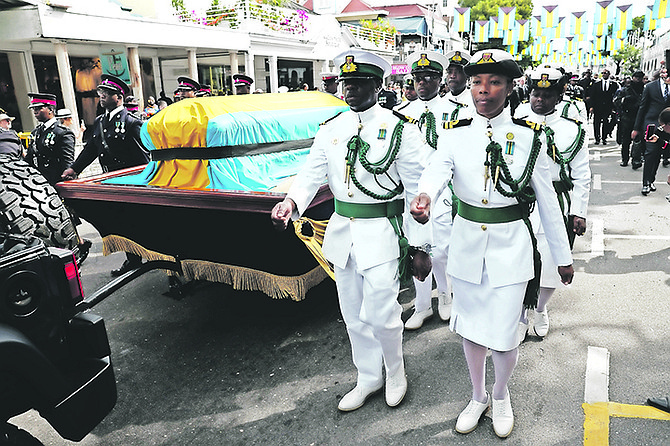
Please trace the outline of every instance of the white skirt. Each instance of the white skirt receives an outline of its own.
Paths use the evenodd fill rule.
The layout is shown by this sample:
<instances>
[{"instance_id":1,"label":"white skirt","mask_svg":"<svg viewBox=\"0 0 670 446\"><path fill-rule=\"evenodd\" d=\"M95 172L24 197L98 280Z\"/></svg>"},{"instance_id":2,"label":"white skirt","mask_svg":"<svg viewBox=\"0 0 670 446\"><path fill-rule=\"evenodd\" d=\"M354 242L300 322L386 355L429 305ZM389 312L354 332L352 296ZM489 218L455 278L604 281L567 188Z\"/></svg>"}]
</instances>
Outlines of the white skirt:
<instances>
[{"instance_id":1,"label":"white skirt","mask_svg":"<svg viewBox=\"0 0 670 446\"><path fill-rule=\"evenodd\" d=\"M523 308L523 303L527 282L494 288L490 287L486 265L483 272L481 284L475 284L452 277L453 303L450 324L450 328L464 338L470 341L497 351L510 351L519 345L517 331Z\"/></svg>"}]
</instances>

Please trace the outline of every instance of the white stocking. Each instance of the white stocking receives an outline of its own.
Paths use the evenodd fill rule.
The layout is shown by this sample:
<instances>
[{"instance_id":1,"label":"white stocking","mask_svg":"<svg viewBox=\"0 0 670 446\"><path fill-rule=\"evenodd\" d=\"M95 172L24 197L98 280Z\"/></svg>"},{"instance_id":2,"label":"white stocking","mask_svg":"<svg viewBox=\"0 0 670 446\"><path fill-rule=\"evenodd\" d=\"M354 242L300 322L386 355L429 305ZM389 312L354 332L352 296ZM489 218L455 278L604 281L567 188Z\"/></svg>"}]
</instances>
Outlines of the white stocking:
<instances>
[{"instance_id":1,"label":"white stocking","mask_svg":"<svg viewBox=\"0 0 670 446\"><path fill-rule=\"evenodd\" d=\"M497 400L501 400L506 397L507 385L517 362L518 358L518 347L512 350L503 352L499 351L492 351L492 357L494 365L495 377L495 381L493 388L492 397Z\"/></svg>"},{"instance_id":2,"label":"white stocking","mask_svg":"<svg viewBox=\"0 0 670 446\"><path fill-rule=\"evenodd\" d=\"M487 347L474 343L464 338L463 339L463 347L466 360L468 367L473 390L472 398L476 401L483 403L486 402L485 376L486 370L486 363Z\"/></svg>"},{"instance_id":3,"label":"white stocking","mask_svg":"<svg viewBox=\"0 0 670 446\"><path fill-rule=\"evenodd\" d=\"M546 309L546 305L549 300L553 294L556 288L547 288L541 287L539 295L538 302L536 309L538 313L542 312Z\"/></svg>"}]
</instances>

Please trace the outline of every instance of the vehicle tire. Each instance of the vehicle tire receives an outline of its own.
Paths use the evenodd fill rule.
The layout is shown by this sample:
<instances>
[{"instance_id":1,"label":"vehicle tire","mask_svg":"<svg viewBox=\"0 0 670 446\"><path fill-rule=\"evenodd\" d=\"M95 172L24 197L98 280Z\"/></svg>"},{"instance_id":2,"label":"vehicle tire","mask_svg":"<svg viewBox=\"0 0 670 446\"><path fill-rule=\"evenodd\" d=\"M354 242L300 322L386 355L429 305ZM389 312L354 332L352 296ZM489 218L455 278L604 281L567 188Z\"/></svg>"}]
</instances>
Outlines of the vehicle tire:
<instances>
[{"instance_id":1,"label":"vehicle tire","mask_svg":"<svg viewBox=\"0 0 670 446\"><path fill-rule=\"evenodd\" d=\"M70 216L57 192L37 170L29 165L25 161L4 155L0 155L0 231L16 234L27 235L33 235L43 240L46 245L72 250L77 256L78 248L78 237Z\"/></svg>"}]
</instances>

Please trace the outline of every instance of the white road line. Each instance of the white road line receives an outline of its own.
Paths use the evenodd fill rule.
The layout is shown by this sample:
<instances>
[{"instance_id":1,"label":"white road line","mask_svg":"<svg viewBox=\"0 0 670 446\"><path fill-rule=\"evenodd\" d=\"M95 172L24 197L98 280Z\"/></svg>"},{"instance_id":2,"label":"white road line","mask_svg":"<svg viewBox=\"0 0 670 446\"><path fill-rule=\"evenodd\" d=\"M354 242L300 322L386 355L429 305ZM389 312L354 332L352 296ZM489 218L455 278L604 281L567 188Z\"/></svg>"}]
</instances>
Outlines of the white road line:
<instances>
[{"instance_id":1,"label":"white road line","mask_svg":"<svg viewBox=\"0 0 670 446\"><path fill-rule=\"evenodd\" d=\"M590 154L590 159L596 161L600 161L600 151L592 151Z\"/></svg>"},{"instance_id":2,"label":"white road line","mask_svg":"<svg viewBox=\"0 0 670 446\"><path fill-rule=\"evenodd\" d=\"M601 181L602 183L611 184L641 184L641 182L639 181L618 181L604 180L606 181Z\"/></svg>"},{"instance_id":3,"label":"white road line","mask_svg":"<svg viewBox=\"0 0 670 446\"><path fill-rule=\"evenodd\" d=\"M631 235L613 234L603 235L603 238L610 239L618 239L641 240L670 240L670 236L664 236L642 235Z\"/></svg>"},{"instance_id":4,"label":"white road line","mask_svg":"<svg viewBox=\"0 0 670 446\"><path fill-rule=\"evenodd\" d=\"M604 255L604 224L603 220L599 219L593 219L591 232L592 236L591 249L591 253L596 256L600 256Z\"/></svg>"},{"instance_id":5,"label":"white road line","mask_svg":"<svg viewBox=\"0 0 670 446\"><path fill-rule=\"evenodd\" d=\"M584 402L590 404L609 401L608 391L609 383L609 363L610 355L608 350L600 347L588 346L584 396Z\"/></svg>"},{"instance_id":6,"label":"white road line","mask_svg":"<svg viewBox=\"0 0 670 446\"><path fill-rule=\"evenodd\" d=\"M593 177L593 189L596 190L601 190L602 188L602 179L601 181L602 175L600 174L594 174Z\"/></svg>"}]
</instances>

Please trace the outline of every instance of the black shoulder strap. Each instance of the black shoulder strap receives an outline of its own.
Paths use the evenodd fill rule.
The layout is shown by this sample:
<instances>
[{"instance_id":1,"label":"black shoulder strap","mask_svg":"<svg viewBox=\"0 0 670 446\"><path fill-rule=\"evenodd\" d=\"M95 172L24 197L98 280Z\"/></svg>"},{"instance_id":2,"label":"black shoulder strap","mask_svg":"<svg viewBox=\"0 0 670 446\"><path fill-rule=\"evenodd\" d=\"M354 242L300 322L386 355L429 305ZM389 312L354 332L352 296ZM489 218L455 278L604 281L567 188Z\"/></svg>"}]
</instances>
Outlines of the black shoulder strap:
<instances>
[{"instance_id":1,"label":"black shoulder strap","mask_svg":"<svg viewBox=\"0 0 670 446\"><path fill-rule=\"evenodd\" d=\"M534 122L529 120L523 119L511 118L514 123L514 124L529 128L535 131L541 130L543 126L539 123Z\"/></svg>"},{"instance_id":2,"label":"black shoulder strap","mask_svg":"<svg viewBox=\"0 0 670 446\"><path fill-rule=\"evenodd\" d=\"M473 119L469 118L467 119L463 119L451 121L444 121L442 125L444 129L450 129L467 126L471 124L472 120Z\"/></svg>"}]
</instances>

